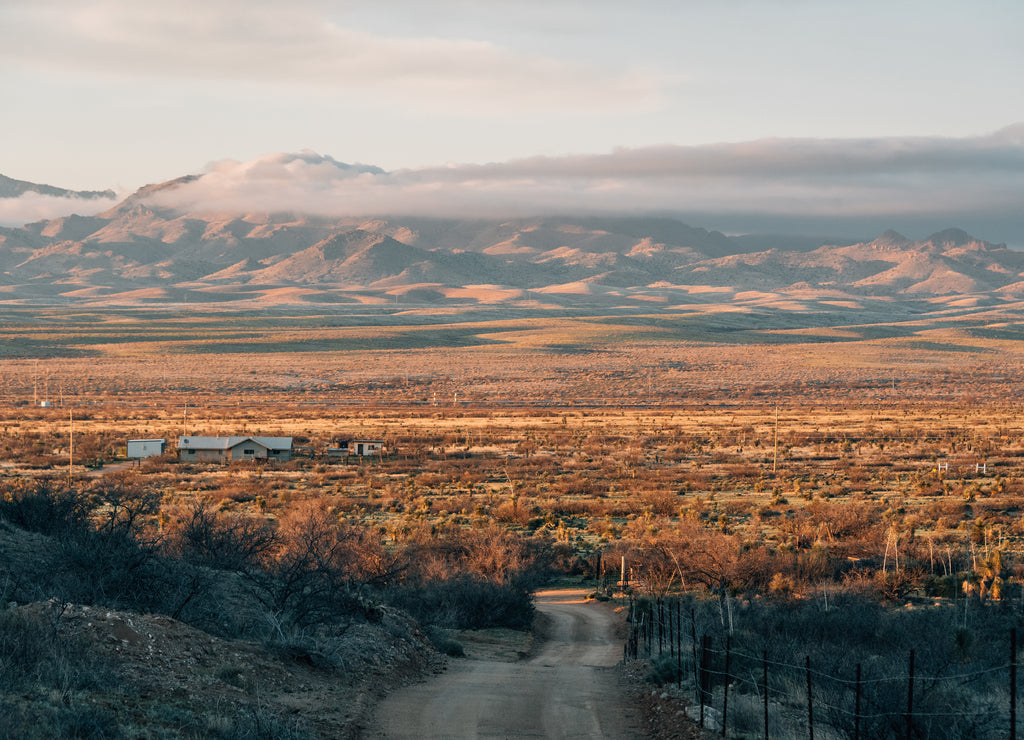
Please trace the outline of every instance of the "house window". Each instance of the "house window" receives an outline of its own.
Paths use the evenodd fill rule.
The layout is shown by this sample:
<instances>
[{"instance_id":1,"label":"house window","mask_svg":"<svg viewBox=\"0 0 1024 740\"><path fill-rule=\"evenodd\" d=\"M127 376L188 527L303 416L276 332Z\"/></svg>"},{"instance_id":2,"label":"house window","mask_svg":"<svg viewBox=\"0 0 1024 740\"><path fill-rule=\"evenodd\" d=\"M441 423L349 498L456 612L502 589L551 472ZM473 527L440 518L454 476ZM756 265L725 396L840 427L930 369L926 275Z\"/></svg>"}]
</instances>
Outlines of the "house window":
<instances>
[{"instance_id":1,"label":"house window","mask_svg":"<svg viewBox=\"0 0 1024 740\"><path fill-rule=\"evenodd\" d=\"M247 457L254 457L255 455L255 450L250 448L247 448L243 450L243 454Z\"/></svg>"}]
</instances>

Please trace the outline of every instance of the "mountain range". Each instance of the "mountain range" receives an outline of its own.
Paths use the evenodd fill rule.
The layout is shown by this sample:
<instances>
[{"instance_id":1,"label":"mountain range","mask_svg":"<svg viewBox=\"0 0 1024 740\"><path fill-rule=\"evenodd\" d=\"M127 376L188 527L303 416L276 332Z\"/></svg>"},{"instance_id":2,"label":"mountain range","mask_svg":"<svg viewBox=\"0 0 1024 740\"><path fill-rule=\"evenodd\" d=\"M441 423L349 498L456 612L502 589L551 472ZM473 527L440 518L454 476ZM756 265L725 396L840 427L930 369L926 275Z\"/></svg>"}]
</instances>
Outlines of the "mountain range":
<instances>
[{"instance_id":1,"label":"mountain range","mask_svg":"<svg viewBox=\"0 0 1024 740\"><path fill-rule=\"evenodd\" d=\"M729 236L662 217L545 217L498 220L404 217L331 218L285 213L215 214L179 211L151 204L147 196L190 180L182 179L141 189L112 208L95 216L70 216L0 230L0 301L10 304L140 305L169 303L364 304L396 303L426 307L474 304L530 307L582 305L643 306L707 303L808 301L820 305L854 307L868 301L906 302L923 300L993 302L1024 297L1024 254L950 228L917 241L891 231L866 241L769 235ZM0 177L0 197L27 192L70 194L75 193ZM86 192L73 197L110 197L110 193Z\"/></svg>"},{"instance_id":2,"label":"mountain range","mask_svg":"<svg viewBox=\"0 0 1024 740\"><path fill-rule=\"evenodd\" d=\"M114 198L116 194L113 190L95 191L78 191L13 179L0 174L0 198L14 198L30 193L53 197L76 198L88 200L104 198L108 199Z\"/></svg>"}]
</instances>

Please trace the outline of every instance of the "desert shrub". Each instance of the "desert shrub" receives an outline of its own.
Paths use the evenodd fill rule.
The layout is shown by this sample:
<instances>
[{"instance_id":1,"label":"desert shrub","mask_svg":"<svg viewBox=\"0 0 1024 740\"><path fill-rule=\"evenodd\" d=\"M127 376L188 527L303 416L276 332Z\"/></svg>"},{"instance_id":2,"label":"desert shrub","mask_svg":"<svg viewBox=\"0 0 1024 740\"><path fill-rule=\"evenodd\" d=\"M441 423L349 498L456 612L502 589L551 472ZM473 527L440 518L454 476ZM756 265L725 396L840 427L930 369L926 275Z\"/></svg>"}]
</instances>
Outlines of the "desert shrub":
<instances>
[{"instance_id":1,"label":"desert shrub","mask_svg":"<svg viewBox=\"0 0 1024 740\"><path fill-rule=\"evenodd\" d=\"M146 528L149 519L159 510L160 494L132 476L115 476L100 480L78 495L83 497L91 508L91 526L74 528L57 537L62 567L58 590L65 598L81 603L95 603L141 610L158 610L164 590L165 580L169 575L165 564L158 559L155 542L148 538Z\"/></svg>"},{"instance_id":2,"label":"desert shrub","mask_svg":"<svg viewBox=\"0 0 1024 740\"><path fill-rule=\"evenodd\" d=\"M109 669L82 640L65 635L60 626L61 609L59 604L44 605L43 611L28 611L25 607L0 611L0 693L47 688L63 692L100 686L109 679Z\"/></svg>"},{"instance_id":3,"label":"desert shrub","mask_svg":"<svg viewBox=\"0 0 1024 740\"><path fill-rule=\"evenodd\" d=\"M216 512L201 503L197 503L188 509L173 525L164 545L165 549L181 558L203 564L213 568L228 570L244 570L258 566L262 562L281 545L281 535L270 522L240 515Z\"/></svg>"},{"instance_id":4,"label":"desert shrub","mask_svg":"<svg viewBox=\"0 0 1024 740\"><path fill-rule=\"evenodd\" d=\"M656 515L663 516L667 516L673 514L678 508L680 501L678 496L674 493L663 490L653 490L651 491L642 491L639 496L643 508L650 511Z\"/></svg>"},{"instance_id":5,"label":"desert shrub","mask_svg":"<svg viewBox=\"0 0 1024 740\"><path fill-rule=\"evenodd\" d=\"M61 566L57 591L63 598L80 603L139 608L145 608L152 605L151 590L159 578L160 566L152 549L142 544L123 531L109 531L93 529L84 529L60 538L58 542Z\"/></svg>"},{"instance_id":6,"label":"desert shrub","mask_svg":"<svg viewBox=\"0 0 1024 740\"><path fill-rule=\"evenodd\" d=\"M11 562L5 597L25 602L55 598L59 601L106 605L119 608L166 613L178 618L185 606L206 590L206 582L197 568L188 563L159 557L156 544L148 535L147 523L159 504L159 495L138 485L136 480L102 480L85 489L70 489L44 480L28 486L8 486L0 503L3 519L20 528L45 534L54 540L45 562Z\"/></svg>"},{"instance_id":7,"label":"desert shrub","mask_svg":"<svg viewBox=\"0 0 1024 740\"><path fill-rule=\"evenodd\" d=\"M354 619L377 619L377 611L362 595L363 586L371 583L382 585L389 582L396 561L386 554L378 541L374 541L365 530L341 523L323 503L310 504L281 523L281 545L257 567L248 569L243 574L250 585L252 594L266 608L273 634L270 639L286 639L288 635L316 625L348 622Z\"/></svg>"},{"instance_id":8,"label":"desert shrub","mask_svg":"<svg viewBox=\"0 0 1024 740\"><path fill-rule=\"evenodd\" d=\"M149 473L172 472L179 463L176 451L172 449L169 449L162 454L151 456L140 461L139 467Z\"/></svg>"},{"instance_id":9,"label":"desert shrub","mask_svg":"<svg viewBox=\"0 0 1024 740\"><path fill-rule=\"evenodd\" d=\"M128 479L105 479L85 489L71 489L42 480L33 484L9 486L3 493L0 515L11 524L50 536L55 540L54 567L47 572L35 572L30 588L25 586L19 596L27 600L51 596L81 603L101 603L113 606L151 607L162 592L158 585L162 569L154 559L154 547L143 538L144 521L157 510L160 496Z\"/></svg>"},{"instance_id":10,"label":"desert shrub","mask_svg":"<svg viewBox=\"0 0 1024 740\"><path fill-rule=\"evenodd\" d=\"M123 736L114 715L100 707L92 705L74 705L66 709L61 710L57 715L57 723L60 737L87 740L114 740Z\"/></svg>"},{"instance_id":11,"label":"desert shrub","mask_svg":"<svg viewBox=\"0 0 1024 740\"><path fill-rule=\"evenodd\" d=\"M681 671L676 657L668 654L663 654L651 662L649 671L647 677L648 682L652 683L657 686L675 683L679 680Z\"/></svg>"},{"instance_id":12,"label":"desert shrub","mask_svg":"<svg viewBox=\"0 0 1024 740\"><path fill-rule=\"evenodd\" d=\"M430 627L426 632L428 638L435 649L442 653L451 657L464 657L465 653L464 646L459 642L451 637L446 630L435 627Z\"/></svg>"},{"instance_id":13,"label":"desert shrub","mask_svg":"<svg viewBox=\"0 0 1024 740\"><path fill-rule=\"evenodd\" d=\"M285 717L259 704L227 707L222 712L193 721L188 736L203 737L213 740L304 740L313 736L310 730L302 719L293 715Z\"/></svg>"},{"instance_id":14,"label":"desert shrub","mask_svg":"<svg viewBox=\"0 0 1024 740\"><path fill-rule=\"evenodd\" d=\"M74 703L70 706L48 704L44 702L34 702L29 705L12 703L6 704L0 700L0 738L7 740L51 740L55 738L64 738L86 740L115 740L124 736L118 727L116 719L112 712L98 706Z\"/></svg>"},{"instance_id":15,"label":"desert shrub","mask_svg":"<svg viewBox=\"0 0 1024 740\"><path fill-rule=\"evenodd\" d=\"M32 481L5 482L0 490L0 518L23 529L49 535L59 535L84 528L87 524L91 508L86 498L60 484L43 479Z\"/></svg>"},{"instance_id":16,"label":"desert shrub","mask_svg":"<svg viewBox=\"0 0 1024 740\"><path fill-rule=\"evenodd\" d=\"M171 525L162 551L171 556L181 618L218 634L223 632L225 606L205 592L207 568L230 571L239 575L237 582L254 606L242 627L254 636L281 647L303 644L312 629L322 625L344 625L356 620L378 618L376 609L364 594L364 588L387 585L396 566L396 555L385 550L378 537L368 529L346 524L323 501L311 502L287 515L277 524L247 516L212 510L199 503L181 514Z\"/></svg>"},{"instance_id":17,"label":"desert shrub","mask_svg":"<svg viewBox=\"0 0 1024 740\"><path fill-rule=\"evenodd\" d=\"M388 589L384 595L390 603L407 611L421 623L451 629L476 629L492 627L506 627L525 629L532 624L534 609L529 590L522 584L515 582L498 583L469 574L461 573L448 578L405 584Z\"/></svg>"},{"instance_id":18,"label":"desert shrub","mask_svg":"<svg viewBox=\"0 0 1024 740\"><path fill-rule=\"evenodd\" d=\"M544 575L548 552L547 547L533 547L525 540L496 526L467 530L454 526L421 529L411 533L403 553L400 574L388 583L382 597L390 603L409 612L423 623L452 628L471 628L491 626L525 627L530 624L534 611L529 592Z\"/></svg>"},{"instance_id":19,"label":"desert shrub","mask_svg":"<svg viewBox=\"0 0 1024 740\"><path fill-rule=\"evenodd\" d=\"M516 502L505 502L496 507L493 511L493 516L496 521L504 523L515 524L526 526L533 515L529 508Z\"/></svg>"}]
</instances>

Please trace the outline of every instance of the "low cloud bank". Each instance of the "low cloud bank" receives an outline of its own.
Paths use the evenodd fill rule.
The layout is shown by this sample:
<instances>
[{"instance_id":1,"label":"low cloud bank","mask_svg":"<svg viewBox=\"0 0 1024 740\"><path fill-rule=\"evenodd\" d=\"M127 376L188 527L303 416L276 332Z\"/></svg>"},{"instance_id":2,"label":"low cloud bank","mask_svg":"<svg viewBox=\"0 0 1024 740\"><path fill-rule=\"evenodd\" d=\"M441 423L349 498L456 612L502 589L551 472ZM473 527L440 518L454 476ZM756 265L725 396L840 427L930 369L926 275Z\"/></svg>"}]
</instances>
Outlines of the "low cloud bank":
<instances>
[{"instance_id":1,"label":"low cloud bank","mask_svg":"<svg viewBox=\"0 0 1024 740\"><path fill-rule=\"evenodd\" d=\"M220 161L195 181L151 195L153 205L208 212L290 212L327 216L429 216L463 218L501 218L557 214L636 213L709 214L738 221L754 219L852 223L870 220L898 226L901 219L980 220L1019 225L1019 193L1024 192L1024 124L1018 124L989 135L969 138L781 139L690 147L668 145L615 151L607 154L533 158L500 163L455 165L386 172L374 167L345 164L313 152L268 155L248 162Z\"/></svg>"},{"instance_id":2,"label":"low cloud bank","mask_svg":"<svg viewBox=\"0 0 1024 740\"><path fill-rule=\"evenodd\" d=\"M85 216L91 216L103 212L119 202L120 198L90 198L49 196L33 192L29 192L17 197L7 198L0 198L0 226L20 226L37 221L58 218L74 214Z\"/></svg>"}]
</instances>

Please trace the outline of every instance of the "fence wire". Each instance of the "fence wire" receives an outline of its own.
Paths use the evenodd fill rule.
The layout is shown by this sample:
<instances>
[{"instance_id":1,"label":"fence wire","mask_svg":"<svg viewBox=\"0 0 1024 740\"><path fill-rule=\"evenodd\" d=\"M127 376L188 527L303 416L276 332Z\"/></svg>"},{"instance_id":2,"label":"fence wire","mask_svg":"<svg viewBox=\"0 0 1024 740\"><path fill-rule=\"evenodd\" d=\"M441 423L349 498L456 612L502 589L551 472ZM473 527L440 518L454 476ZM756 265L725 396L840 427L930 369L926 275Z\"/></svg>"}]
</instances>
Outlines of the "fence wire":
<instances>
[{"instance_id":1,"label":"fence wire","mask_svg":"<svg viewBox=\"0 0 1024 740\"><path fill-rule=\"evenodd\" d=\"M865 738L1016 738L1016 632L1011 630L1004 655L1010 659L976 668L949 661L939 667L925 665L926 671L915 671L914 651L856 665L856 674L837 671L806 655L802 663L764 650L759 654L749 649L744 636L722 630L713 636L698 628L692 612L682 616L679 603L653 605L649 602L630 604L630 630L624 649L625 657L650 659L653 680L685 688L709 726L727 737ZM850 657L833 662L849 665ZM907 670L894 670L901 663Z\"/></svg>"}]
</instances>

